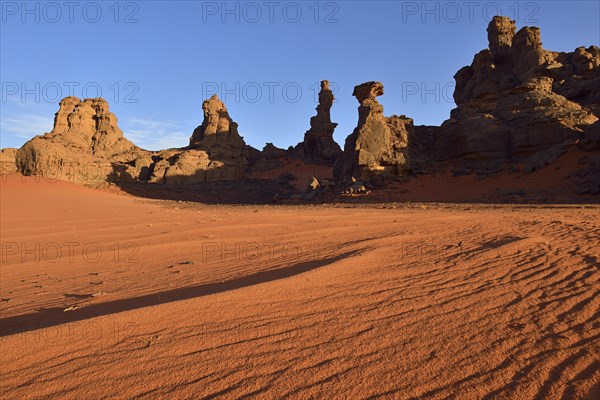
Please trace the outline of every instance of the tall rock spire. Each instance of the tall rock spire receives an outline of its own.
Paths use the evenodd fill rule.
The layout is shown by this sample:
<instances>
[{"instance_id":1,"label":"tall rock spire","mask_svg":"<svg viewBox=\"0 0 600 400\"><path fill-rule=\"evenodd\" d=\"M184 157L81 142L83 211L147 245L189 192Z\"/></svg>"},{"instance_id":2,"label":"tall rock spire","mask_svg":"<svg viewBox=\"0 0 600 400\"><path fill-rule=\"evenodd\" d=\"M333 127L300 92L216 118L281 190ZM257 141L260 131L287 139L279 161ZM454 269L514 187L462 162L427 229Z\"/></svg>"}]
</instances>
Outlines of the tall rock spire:
<instances>
[{"instance_id":1,"label":"tall rock spire","mask_svg":"<svg viewBox=\"0 0 600 400\"><path fill-rule=\"evenodd\" d=\"M311 118L310 124L311 128L305 134L303 143L305 156L311 160L322 160L326 162L333 163L342 153L341 149L337 143L333 140L333 133L338 123L331 123L330 111L335 98L327 80L321 81L321 89L319 93L319 103L316 109L317 115Z\"/></svg>"}]
</instances>

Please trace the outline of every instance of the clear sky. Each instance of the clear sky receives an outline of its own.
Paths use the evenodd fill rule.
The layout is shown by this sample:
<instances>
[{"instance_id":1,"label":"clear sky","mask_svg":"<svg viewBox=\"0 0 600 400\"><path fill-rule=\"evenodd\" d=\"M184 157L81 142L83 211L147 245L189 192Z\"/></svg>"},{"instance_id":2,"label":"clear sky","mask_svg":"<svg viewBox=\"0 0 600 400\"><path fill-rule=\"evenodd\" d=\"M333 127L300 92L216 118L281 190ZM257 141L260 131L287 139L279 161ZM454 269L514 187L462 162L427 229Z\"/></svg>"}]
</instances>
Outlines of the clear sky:
<instances>
[{"instance_id":1,"label":"clear sky","mask_svg":"<svg viewBox=\"0 0 600 400\"><path fill-rule=\"evenodd\" d=\"M334 136L340 145L356 125L358 102L351 96L354 85L373 79L385 83L385 95L380 98L386 115L407 114L418 124L441 124L452 108L453 75L460 67L470 64L475 53L487 47L486 27L492 15L503 14L516 20L518 28L527 25L540 26L544 48L557 51L572 51L579 46L600 45L600 6L598 1L311 1L65 1L3 1L0 38L1 110L1 147L18 147L34 135L50 131L60 98L72 94L81 98L103 96L109 101L127 138L148 149L186 146L193 129L202 122L202 101L216 91L225 102L247 143L261 149L267 141L284 148L301 141L314 112L319 80L333 81L337 101L332 110L332 121L340 123Z\"/></svg>"}]
</instances>

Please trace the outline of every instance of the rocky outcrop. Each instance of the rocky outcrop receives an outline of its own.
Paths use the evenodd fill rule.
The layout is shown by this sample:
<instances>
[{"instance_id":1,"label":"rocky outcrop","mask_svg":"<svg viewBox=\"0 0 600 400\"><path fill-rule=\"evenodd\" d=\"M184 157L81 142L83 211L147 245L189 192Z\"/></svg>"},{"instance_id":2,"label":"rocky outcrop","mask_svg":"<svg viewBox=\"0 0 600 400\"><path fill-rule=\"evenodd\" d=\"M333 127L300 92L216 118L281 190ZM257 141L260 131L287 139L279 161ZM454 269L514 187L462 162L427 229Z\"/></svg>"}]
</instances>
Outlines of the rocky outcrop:
<instances>
[{"instance_id":1,"label":"rocky outcrop","mask_svg":"<svg viewBox=\"0 0 600 400\"><path fill-rule=\"evenodd\" d=\"M383 83L370 81L355 87L353 94L360 103L358 110L359 117L357 126L351 135L345 141L343 158L338 164L335 171L336 179L341 180L352 177L359 178L368 178L374 175L384 175L388 174L397 175L407 168L408 142L409 131L413 129L412 120L402 116L393 116L389 118L384 117L382 105L377 101L377 97L384 94Z\"/></svg>"},{"instance_id":2,"label":"rocky outcrop","mask_svg":"<svg viewBox=\"0 0 600 400\"><path fill-rule=\"evenodd\" d=\"M244 177L250 166L260 155L259 151L247 145L238 132L238 124L233 121L229 115L225 104L215 95L203 102L202 108L204 118L202 124L195 129L190 139L190 144L188 148L162 151L155 155L151 175L149 182L154 183L177 184L185 184L205 182L228 181L240 180Z\"/></svg>"},{"instance_id":3,"label":"rocky outcrop","mask_svg":"<svg viewBox=\"0 0 600 400\"><path fill-rule=\"evenodd\" d=\"M17 172L16 163L15 161L17 149L13 148L5 148L0 150L0 174L8 174Z\"/></svg>"},{"instance_id":4,"label":"rocky outcrop","mask_svg":"<svg viewBox=\"0 0 600 400\"><path fill-rule=\"evenodd\" d=\"M441 134L452 138L453 146L448 147L442 158L454 158L478 161L493 160L520 161L548 147L582 138L587 127L595 123L598 118L594 113L594 105L600 93L600 85L592 86L600 73L597 47L593 47L588 51L582 48L573 53L559 53L543 50L539 29L535 27L525 27L516 32L514 21L498 16L493 18L488 27L489 48L478 53L470 66L462 68L455 76L456 86L454 96L457 106L451 113L451 118L443 124ZM586 76L578 77L577 72Z\"/></svg>"},{"instance_id":5,"label":"rocky outcrop","mask_svg":"<svg viewBox=\"0 0 600 400\"><path fill-rule=\"evenodd\" d=\"M240 180L243 176L243 172L238 168L226 165L223 161L211 160L207 153L203 150L191 149L186 150L166 150L159 152L155 159L153 166L153 172L149 180L150 183L177 185L234 180Z\"/></svg>"},{"instance_id":6,"label":"rocky outcrop","mask_svg":"<svg viewBox=\"0 0 600 400\"><path fill-rule=\"evenodd\" d=\"M105 100L69 97L62 100L51 132L32 139L14 154L7 149L2 151L3 172L10 171L13 165L25 175L41 175L83 183L129 180L168 184L183 184L240 180L254 172L271 170L290 165L289 158L300 158L311 163L333 166L336 179L344 183L378 186L381 178L450 170L457 172L495 171L497 166L516 169L514 163L525 164L527 171L543 168L576 144L583 150L598 151L600 145L600 47L580 47L569 53L548 51L542 47L540 30L535 27L524 27L517 31L514 21L497 15L487 27L489 46L475 55L472 63L455 73L456 86L454 94L456 106L442 126L415 126L412 119L402 116L385 117L383 107L376 98L385 92L380 82L367 82L355 87L353 94L359 102L357 127L346 139L343 153L332 137L337 125L332 122L330 112L335 98L327 80L322 82L318 106L302 142L286 151L268 143L261 152L247 145L223 102L216 95L202 103L203 121L193 132L188 147L151 152L142 149L125 139Z\"/></svg>"},{"instance_id":7,"label":"rocky outcrop","mask_svg":"<svg viewBox=\"0 0 600 400\"><path fill-rule=\"evenodd\" d=\"M51 132L44 135L34 137L19 149L16 154L17 170L26 175L41 175L51 178L71 181L79 183L92 183L138 179L147 172L150 165L143 165L138 160L145 159L149 161L149 152L141 149L123 137L123 132L119 129L115 115L109 111L109 106L106 100L99 98L81 100L75 97L67 97L60 102L60 108L55 117L54 126Z\"/></svg>"},{"instance_id":8,"label":"rocky outcrop","mask_svg":"<svg viewBox=\"0 0 600 400\"><path fill-rule=\"evenodd\" d=\"M508 18L498 16L493 18L488 27L489 48L476 54L471 65L461 69L455 74L456 85L454 96L457 106L441 127L414 126L411 119L404 117L383 117L383 108L377 101L376 97L383 94L383 85L378 82L369 82L355 87L354 95L360 103L358 126L346 140L343 159L336 168L336 178L343 179L350 177L365 179L375 176L396 175L418 172L424 173L459 167L474 170L488 168L490 164L522 163L539 166L539 159L548 160L547 154L560 154L568 144L580 143L583 149L597 149L600 132L599 113L600 107L600 49L595 46L578 48L572 53L561 53L543 50L540 31L537 27L524 27L517 32L515 23Z\"/></svg>"},{"instance_id":9,"label":"rocky outcrop","mask_svg":"<svg viewBox=\"0 0 600 400\"><path fill-rule=\"evenodd\" d=\"M555 59L557 68L552 70L554 77L552 91L563 96L569 100L586 107L598 117L600 118L600 48L596 46L591 46L587 48L583 47L576 48L574 52L568 53L558 53Z\"/></svg>"},{"instance_id":10,"label":"rocky outcrop","mask_svg":"<svg viewBox=\"0 0 600 400\"><path fill-rule=\"evenodd\" d=\"M246 144L237 131L237 124L230 119L224 104L214 96L203 103L204 121L193 133L189 147L152 152L141 149L125 138L117 123L117 119L104 99L80 99L73 97L63 99L56 114L53 131L44 135L35 137L16 152L16 164L19 171L26 175L42 175L52 178L88 184L107 182L145 181L164 184L183 184L235 180L242 179L251 162L261 154Z\"/></svg>"},{"instance_id":11,"label":"rocky outcrop","mask_svg":"<svg viewBox=\"0 0 600 400\"><path fill-rule=\"evenodd\" d=\"M280 159L286 156L286 150L277 147L272 143L266 143L261 153L261 155L264 159L269 160L275 160Z\"/></svg>"},{"instance_id":12,"label":"rocky outcrop","mask_svg":"<svg viewBox=\"0 0 600 400\"><path fill-rule=\"evenodd\" d=\"M231 119L224 103L219 99L217 95L213 95L210 99L204 101L202 107L204 118L202 124L195 129L190 139L189 147L208 149L219 146L242 147L247 146L238 132L238 124Z\"/></svg>"},{"instance_id":13,"label":"rocky outcrop","mask_svg":"<svg viewBox=\"0 0 600 400\"><path fill-rule=\"evenodd\" d=\"M327 164L333 165L336 159L341 156L342 151L339 145L334 141L333 136L337 123L331 122L330 111L335 99L332 91L327 80L321 81L321 89L319 93L319 103L316 109L317 115L311 118L310 123L311 127L305 134L303 142L298 145L295 151L309 161L316 162L323 162Z\"/></svg>"},{"instance_id":14,"label":"rocky outcrop","mask_svg":"<svg viewBox=\"0 0 600 400\"><path fill-rule=\"evenodd\" d=\"M502 62L511 57L511 49L513 40L516 30L514 23L508 17L495 17L492 22L488 26L487 30L488 34L489 49L496 63L497 62Z\"/></svg>"}]
</instances>

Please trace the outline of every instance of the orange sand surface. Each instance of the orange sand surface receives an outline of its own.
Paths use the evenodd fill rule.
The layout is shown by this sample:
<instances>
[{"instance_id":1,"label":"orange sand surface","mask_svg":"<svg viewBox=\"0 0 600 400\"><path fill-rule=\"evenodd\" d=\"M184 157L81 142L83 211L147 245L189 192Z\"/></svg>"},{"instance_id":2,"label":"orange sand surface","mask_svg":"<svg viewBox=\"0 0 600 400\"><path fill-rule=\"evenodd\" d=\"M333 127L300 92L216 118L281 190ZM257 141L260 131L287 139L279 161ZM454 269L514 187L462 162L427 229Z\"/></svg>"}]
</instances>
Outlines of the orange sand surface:
<instances>
[{"instance_id":1,"label":"orange sand surface","mask_svg":"<svg viewBox=\"0 0 600 400\"><path fill-rule=\"evenodd\" d=\"M549 399L599 399L600 390L600 207L587 205L553 206L451 204L287 206L223 206L140 199L59 182L10 175L0 177L2 263L0 267L1 326L0 349L0 399L250 398Z\"/></svg>"}]
</instances>

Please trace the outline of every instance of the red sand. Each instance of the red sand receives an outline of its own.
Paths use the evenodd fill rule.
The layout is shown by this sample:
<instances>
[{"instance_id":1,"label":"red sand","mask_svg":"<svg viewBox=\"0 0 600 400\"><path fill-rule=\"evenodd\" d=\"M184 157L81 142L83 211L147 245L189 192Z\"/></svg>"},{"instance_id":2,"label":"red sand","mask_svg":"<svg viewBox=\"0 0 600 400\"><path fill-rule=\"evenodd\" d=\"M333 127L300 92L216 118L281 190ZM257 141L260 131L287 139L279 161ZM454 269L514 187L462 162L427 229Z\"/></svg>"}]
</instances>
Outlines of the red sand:
<instances>
[{"instance_id":1,"label":"red sand","mask_svg":"<svg viewBox=\"0 0 600 400\"><path fill-rule=\"evenodd\" d=\"M2 258L0 283L2 330L0 341L0 395L1 399L95 398L247 398L598 399L600 395L600 210L599 206L431 205L344 208L337 206L212 206L145 200L80 187L64 182L53 183L14 176L2 177L0 188Z\"/></svg>"}]
</instances>

